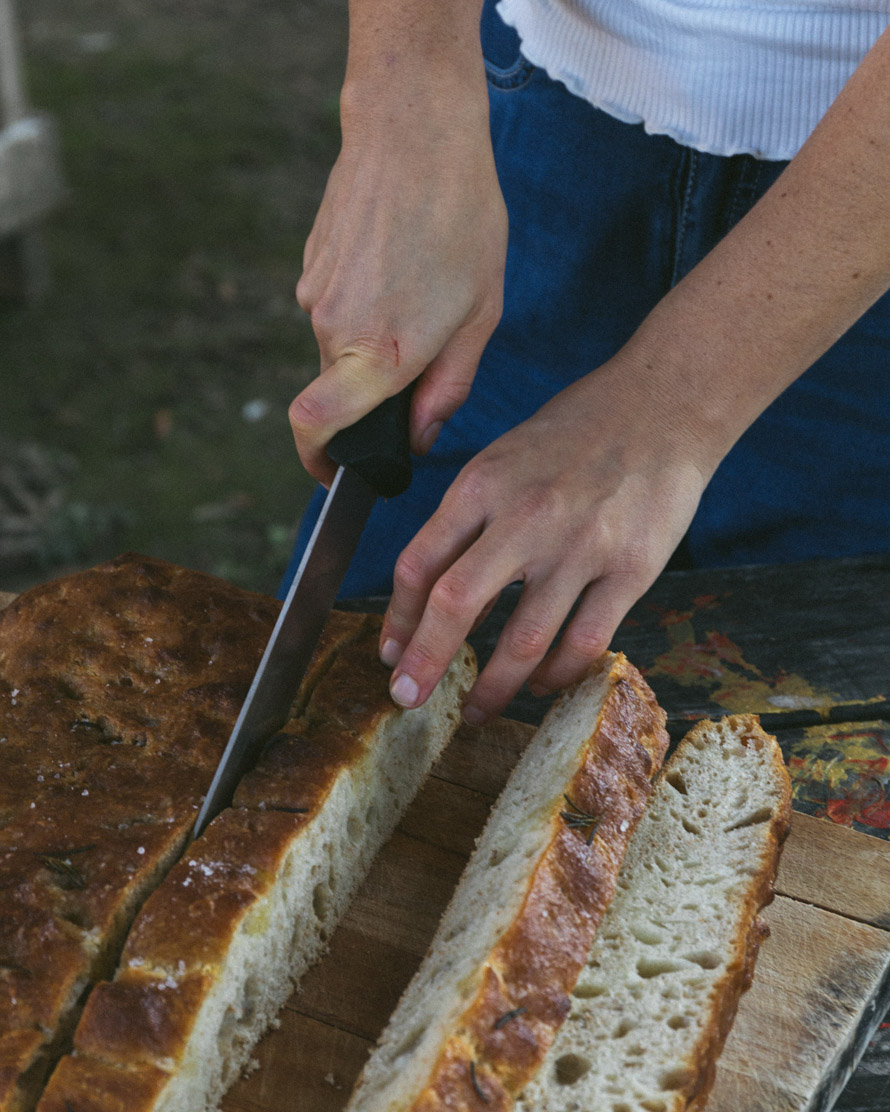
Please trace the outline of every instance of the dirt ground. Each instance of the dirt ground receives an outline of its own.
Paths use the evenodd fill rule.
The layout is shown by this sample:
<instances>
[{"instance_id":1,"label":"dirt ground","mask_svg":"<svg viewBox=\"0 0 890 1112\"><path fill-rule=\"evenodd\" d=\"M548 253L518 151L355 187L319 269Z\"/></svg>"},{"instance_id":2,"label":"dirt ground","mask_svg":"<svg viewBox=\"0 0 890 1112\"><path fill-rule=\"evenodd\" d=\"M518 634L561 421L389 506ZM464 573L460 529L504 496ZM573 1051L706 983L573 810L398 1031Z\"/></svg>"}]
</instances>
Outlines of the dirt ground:
<instances>
[{"instance_id":1,"label":"dirt ground","mask_svg":"<svg viewBox=\"0 0 890 1112\"><path fill-rule=\"evenodd\" d=\"M317 369L312 332L293 295L302 249L338 146L338 93L345 59L346 0L35 0L17 0L30 98L36 109L52 114L60 132L69 201L44 228L52 275L52 292L42 306L0 305L0 588L14 589L131 548L206 570L259 590L274 591L286 562L295 529L311 487L294 451L286 414L288 402Z\"/></svg>"}]
</instances>

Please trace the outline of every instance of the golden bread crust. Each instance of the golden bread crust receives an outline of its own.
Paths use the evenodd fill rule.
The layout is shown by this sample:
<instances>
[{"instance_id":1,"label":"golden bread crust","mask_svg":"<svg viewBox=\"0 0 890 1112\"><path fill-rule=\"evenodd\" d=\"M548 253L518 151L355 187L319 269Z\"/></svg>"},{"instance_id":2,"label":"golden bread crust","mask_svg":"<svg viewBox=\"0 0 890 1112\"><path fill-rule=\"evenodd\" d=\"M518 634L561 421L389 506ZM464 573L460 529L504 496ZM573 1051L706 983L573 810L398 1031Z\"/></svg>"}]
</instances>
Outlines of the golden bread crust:
<instances>
[{"instance_id":1,"label":"golden bread crust","mask_svg":"<svg viewBox=\"0 0 890 1112\"><path fill-rule=\"evenodd\" d=\"M529 880L521 911L489 956L476 995L444 1045L427 1084L411 1106L414 1112L491 1109L512 1106L512 1099L538 1068L569 1010L569 998L603 914L611 899L624 850L649 798L668 743L665 716L639 672L620 654L608 658L610 690L582 765L566 789L566 798L552 802L551 839ZM593 817L588 827L567 822L564 815L582 812Z\"/></svg>"},{"instance_id":2,"label":"golden bread crust","mask_svg":"<svg viewBox=\"0 0 890 1112\"><path fill-rule=\"evenodd\" d=\"M728 963L717 990L713 995L713 1007L703 1026L705 1037L697 1043L695 1056L689 1064L689 1081L677 1093L676 1112L703 1112L714 1083L719 1056L734 1022L741 996L751 985L761 942L768 936L769 930L759 913L774 899L774 884L783 844L789 832L792 812L790 779L776 739L764 731L756 715L734 715L725 719L731 730L740 730L742 744L758 750L768 749L776 783L782 784L782 796L771 819L767 851L758 863L758 870L745 892L746 913L741 918L733 943L735 960ZM710 724L703 721L686 736L690 739L707 732Z\"/></svg>"},{"instance_id":3,"label":"golden bread crust","mask_svg":"<svg viewBox=\"0 0 890 1112\"><path fill-rule=\"evenodd\" d=\"M32 1078L29 1073L35 1064L39 1066L44 1039L43 1033L36 1028L29 1030L13 1030L0 1032L0 1108L8 1109L12 1112L17 1112L29 1102L33 1102L33 1091L40 1085L42 1078L38 1077Z\"/></svg>"},{"instance_id":4,"label":"golden bread crust","mask_svg":"<svg viewBox=\"0 0 890 1112\"><path fill-rule=\"evenodd\" d=\"M305 815L232 809L222 812L184 854L142 908L129 933L121 959L121 969L142 969L162 977L194 972L198 973L217 967L224 959L231 937L249 907L268 890L283 859L305 819Z\"/></svg>"},{"instance_id":5,"label":"golden bread crust","mask_svg":"<svg viewBox=\"0 0 890 1112\"><path fill-rule=\"evenodd\" d=\"M380 619L364 615L337 622L337 631L324 639L327 649L338 654L314 678L325 680L303 700L304 714L286 724L239 787L233 807L222 812L184 854L143 906L129 933L115 981L98 985L91 995L75 1034L75 1054L123 1067L146 1062L170 1073L182 1058L202 1004L211 991L244 917L275 884L286 854L325 801L342 769L359 761L380 717L394 713L387 686L388 672L375 661ZM58 1087L54 1077L50 1091Z\"/></svg>"},{"instance_id":6,"label":"golden bread crust","mask_svg":"<svg viewBox=\"0 0 890 1112\"><path fill-rule=\"evenodd\" d=\"M76 1045L78 1056L126 1068L136 1065L151 1065L169 1071L180 1056L199 1008L212 983L210 974L189 974L175 979L162 979L135 969L127 969L112 982L102 982L92 991L77 1028Z\"/></svg>"},{"instance_id":7,"label":"golden bread crust","mask_svg":"<svg viewBox=\"0 0 890 1112\"><path fill-rule=\"evenodd\" d=\"M298 844L333 793L357 770L367 770L378 745L386 752L388 724L404 717L388 696L388 672L378 661L379 616L336 613L326 628L289 720L269 743L255 767L238 786L232 807L219 814L173 866L142 907L129 933L115 978L99 984L90 995L74 1037L74 1052L56 1068L38 1106L40 1112L76 1104L85 1077L91 1076L102 1101L94 1107L104 1112L126 1091L126 1078L147 1079L144 1098L136 1091L137 1108L147 1110L175 1097L163 1092L165 1083L183 1100L174 1080L184 1078L186 1086L197 1084L193 1068L208 1029L219 1032L222 1015L249 1028L254 1017L267 1015L245 985L238 989L232 979L246 975L242 956L245 936L265 938L268 917L281 912L282 877L308 856L296 853ZM307 961L326 938L325 894L314 900L325 879L314 875L300 890L310 906L286 917L286 939L314 919L323 924L313 944L302 941L296 960ZM204 1096L188 1088L189 1105L217 1099L215 1075L206 1075ZM332 822L347 833L362 818L335 810ZM467 648L462 656L462 680L475 671ZM345 851L356 862L363 853L359 836ZM279 968L273 980L289 991L286 973ZM414 737L407 723L399 727L399 736ZM333 857L324 866L333 876Z\"/></svg>"},{"instance_id":8,"label":"golden bread crust","mask_svg":"<svg viewBox=\"0 0 890 1112\"><path fill-rule=\"evenodd\" d=\"M212 577L151 559L127 556L25 592L0 614L0 693L19 692L5 707L5 719L17 733L47 736L49 743L70 752L73 743L118 745L122 755L133 749L174 755L178 764L195 763L213 767L246 692L279 607L273 600L241 590Z\"/></svg>"},{"instance_id":9,"label":"golden bread crust","mask_svg":"<svg viewBox=\"0 0 890 1112\"><path fill-rule=\"evenodd\" d=\"M277 616L279 603L204 574L145 557L128 554L93 569L32 588L0 612L0 754L5 772L0 788L0 884L6 900L0 928L0 1029L33 1043L35 1026L41 1030L40 1045L19 1073L45 1071L70 1037L85 986L112 973L125 932L139 907L180 854ZM367 625L364 615L335 614L324 632L297 701L305 704L333 653ZM0 1095L0 1112L15 1110L24 1097L5 1081L7 1097Z\"/></svg>"},{"instance_id":10,"label":"golden bread crust","mask_svg":"<svg viewBox=\"0 0 890 1112\"><path fill-rule=\"evenodd\" d=\"M241 781L234 797L235 807L277 809L314 814L324 801L339 770L355 761L380 718L393 710L388 693L389 673L378 660L377 645L382 619L374 615L349 615L355 622L353 639L340 643L336 656L328 660L323 682L313 686L304 703L301 716L292 718L272 740L258 763Z\"/></svg>"},{"instance_id":11,"label":"golden bread crust","mask_svg":"<svg viewBox=\"0 0 890 1112\"><path fill-rule=\"evenodd\" d=\"M87 1058L64 1057L59 1063L53 1075L53 1084L45 1091L40 1103L41 1112L152 1112L169 1079L166 1073L150 1065L135 1066L125 1069Z\"/></svg>"}]
</instances>

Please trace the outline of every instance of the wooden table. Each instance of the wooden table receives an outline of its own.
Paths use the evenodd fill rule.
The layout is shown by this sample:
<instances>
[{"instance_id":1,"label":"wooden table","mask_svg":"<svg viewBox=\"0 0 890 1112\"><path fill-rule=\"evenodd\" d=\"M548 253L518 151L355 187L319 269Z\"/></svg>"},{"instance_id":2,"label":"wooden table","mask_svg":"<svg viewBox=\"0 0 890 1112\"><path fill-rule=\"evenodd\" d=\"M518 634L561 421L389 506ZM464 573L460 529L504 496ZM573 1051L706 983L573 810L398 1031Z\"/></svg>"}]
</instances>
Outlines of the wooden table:
<instances>
[{"instance_id":1,"label":"wooden table","mask_svg":"<svg viewBox=\"0 0 890 1112\"><path fill-rule=\"evenodd\" d=\"M890 930L890 845L883 845L890 836L890 557L789 565L665 573L625 619L613 642L643 671L668 715L670 734L677 740L696 719L743 711L758 713L766 728L777 735L792 776L795 811L846 826L875 839L871 865L853 879L832 844L823 861L809 861L813 881L829 889L840 913L858 885L872 909L864 921ZM837 1062L837 1077L846 1077L853 1057L863 1056L833 1107L839 1112L888 1112L890 1108L890 1021L878 1025L867 1046L849 1046L846 1061ZM472 640L482 663L486 660L519 592L510 588ZM536 724L548 705L522 692L506 712L509 718ZM383 609L384 599L362 599L353 604L356 608ZM456 779L465 783L474 773L466 767ZM494 760L510 763L510 746ZM441 862L444 885L455 880ZM825 1110L831 1097L823 1094L817 1107ZM431 810L429 823L446 821ZM868 1034L878 1017L874 1016L862 1029ZM883 985L879 999L886 1000L889 986Z\"/></svg>"}]
</instances>

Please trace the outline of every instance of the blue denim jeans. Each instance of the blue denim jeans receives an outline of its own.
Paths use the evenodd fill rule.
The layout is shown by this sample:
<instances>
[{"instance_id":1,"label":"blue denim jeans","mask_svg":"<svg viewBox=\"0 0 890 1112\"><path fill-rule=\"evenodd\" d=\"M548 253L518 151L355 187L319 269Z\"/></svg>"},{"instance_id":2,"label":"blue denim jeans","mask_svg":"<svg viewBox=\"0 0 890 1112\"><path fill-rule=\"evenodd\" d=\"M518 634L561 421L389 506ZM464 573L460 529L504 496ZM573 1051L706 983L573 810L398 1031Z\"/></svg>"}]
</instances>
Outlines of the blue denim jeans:
<instances>
[{"instance_id":1,"label":"blue denim jeans","mask_svg":"<svg viewBox=\"0 0 890 1112\"><path fill-rule=\"evenodd\" d=\"M469 400L446 425L430 455L417 461L410 490L375 509L343 588L343 598L389 593L395 558L431 514L462 465L489 442L529 416L560 389L613 356L662 296L717 243L773 182L785 164L704 154L610 117L568 91L522 57L516 32L506 27L486 0L481 29L488 73L494 153L510 220L504 315L482 358ZM683 544L690 564L701 567L890 552L890 298L885 297L751 426L720 466L707 489ZM321 491L305 514L288 580L320 507Z\"/></svg>"}]
</instances>

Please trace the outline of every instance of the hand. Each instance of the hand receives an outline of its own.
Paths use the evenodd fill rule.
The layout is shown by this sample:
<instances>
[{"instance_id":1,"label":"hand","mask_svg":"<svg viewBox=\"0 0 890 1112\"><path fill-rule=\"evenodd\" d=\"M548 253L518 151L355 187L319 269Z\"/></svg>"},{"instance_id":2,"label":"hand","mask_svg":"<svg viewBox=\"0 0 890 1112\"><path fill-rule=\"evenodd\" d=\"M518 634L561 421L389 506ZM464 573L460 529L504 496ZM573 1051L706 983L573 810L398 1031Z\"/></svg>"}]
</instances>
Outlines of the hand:
<instances>
[{"instance_id":1,"label":"hand","mask_svg":"<svg viewBox=\"0 0 890 1112\"><path fill-rule=\"evenodd\" d=\"M447 93L428 78L410 93L400 89L398 104L388 114L374 97L372 116L344 110L344 142L306 248L304 272L297 287L298 302L310 313L321 354L321 375L291 403L290 420L303 465L321 482L330 482L335 471L324 450L330 438L417 378L411 409L411 448L417 455L429 451L443 423L467 397L482 351L501 314L507 231L506 212L495 171L488 128L487 94L483 73L478 81L448 85Z\"/></svg>"},{"instance_id":2,"label":"hand","mask_svg":"<svg viewBox=\"0 0 890 1112\"><path fill-rule=\"evenodd\" d=\"M381 640L381 656L394 670L390 690L401 705L416 706L427 698L460 643L505 585L519 578L524 585L520 601L465 705L465 718L479 722L501 710L525 679L541 694L577 679L604 649L628 608L650 585L685 532L709 477L744 429L890 286L890 214L884 198L890 174L890 29L877 41L804 146L764 197L653 310L622 351L597 371L561 393L530 419L490 446L464 468L433 517L401 555ZM581 599L558 647L548 649L573 604Z\"/></svg>"},{"instance_id":3,"label":"hand","mask_svg":"<svg viewBox=\"0 0 890 1112\"><path fill-rule=\"evenodd\" d=\"M523 581L519 604L503 629L494 654L465 701L464 717L475 725L500 712L527 678L535 695L578 681L605 649L624 614L656 578L690 523L709 473L690 458L685 430L669 428L657 406L630 390L617 358L559 394L533 417L494 442L463 469L437 511L402 554L396 567L394 591L381 636L381 658L395 668L390 687L395 701L409 707L425 701L461 643L507 583ZM581 603L557 646L549 648L565 618L578 598Z\"/></svg>"}]
</instances>

